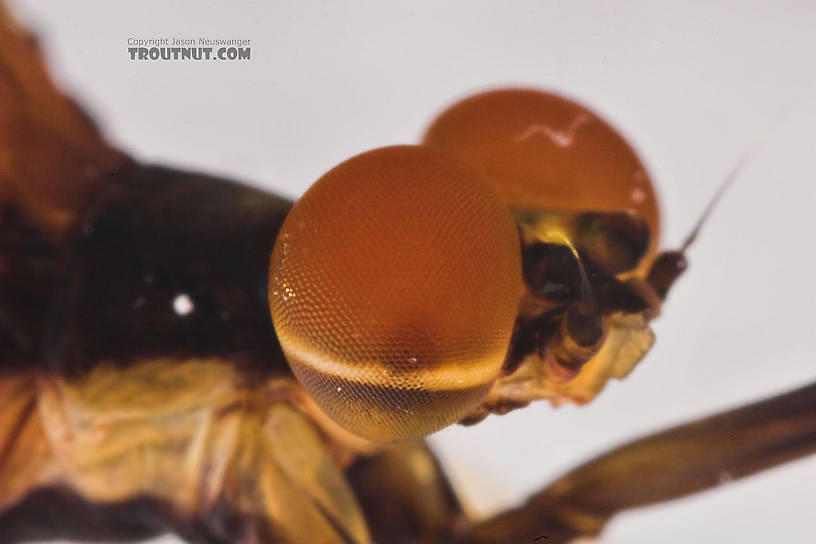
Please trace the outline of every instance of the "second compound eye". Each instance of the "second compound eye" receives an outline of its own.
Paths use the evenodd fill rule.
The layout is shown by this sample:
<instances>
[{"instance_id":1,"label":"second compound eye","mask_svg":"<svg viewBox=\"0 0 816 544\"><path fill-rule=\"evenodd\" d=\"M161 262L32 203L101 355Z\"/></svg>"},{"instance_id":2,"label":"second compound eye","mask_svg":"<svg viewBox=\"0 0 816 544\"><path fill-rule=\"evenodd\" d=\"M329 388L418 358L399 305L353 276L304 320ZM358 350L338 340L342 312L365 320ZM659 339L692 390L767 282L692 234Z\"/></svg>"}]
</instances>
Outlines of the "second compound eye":
<instances>
[{"instance_id":1,"label":"second compound eye","mask_svg":"<svg viewBox=\"0 0 816 544\"><path fill-rule=\"evenodd\" d=\"M645 168L629 144L613 127L584 106L555 94L533 89L502 89L474 95L451 106L433 121L424 138L424 143L450 153L482 175L512 207L553 211L590 211L613 212L632 210L645 219L651 235L649 254L657 251L659 231L659 216L656 195Z\"/></svg>"},{"instance_id":2,"label":"second compound eye","mask_svg":"<svg viewBox=\"0 0 816 544\"><path fill-rule=\"evenodd\" d=\"M506 206L476 174L432 149L420 146L399 146L374 150L357 156L332 169L313 185L295 205L280 231L270 265L269 301L276 332L295 375L316 401L336 422L365 438L384 441L421 437L457 421L480 402L499 372L509 344L521 289L520 250L516 228Z\"/></svg>"}]
</instances>

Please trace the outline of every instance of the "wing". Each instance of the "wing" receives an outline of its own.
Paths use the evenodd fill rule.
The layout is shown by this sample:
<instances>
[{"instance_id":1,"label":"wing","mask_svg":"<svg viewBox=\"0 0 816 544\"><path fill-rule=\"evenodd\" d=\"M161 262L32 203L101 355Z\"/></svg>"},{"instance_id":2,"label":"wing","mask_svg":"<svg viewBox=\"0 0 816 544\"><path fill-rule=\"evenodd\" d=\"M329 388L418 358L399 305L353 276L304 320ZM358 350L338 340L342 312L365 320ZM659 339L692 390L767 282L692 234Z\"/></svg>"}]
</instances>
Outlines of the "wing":
<instances>
[{"instance_id":1,"label":"wing","mask_svg":"<svg viewBox=\"0 0 816 544\"><path fill-rule=\"evenodd\" d=\"M108 174L127 164L127 157L106 143L95 125L77 104L59 91L48 75L36 38L16 24L4 5L0 5L0 128L0 203L18 208L27 220L55 234L69 226L77 210L83 206L89 196Z\"/></svg>"}]
</instances>

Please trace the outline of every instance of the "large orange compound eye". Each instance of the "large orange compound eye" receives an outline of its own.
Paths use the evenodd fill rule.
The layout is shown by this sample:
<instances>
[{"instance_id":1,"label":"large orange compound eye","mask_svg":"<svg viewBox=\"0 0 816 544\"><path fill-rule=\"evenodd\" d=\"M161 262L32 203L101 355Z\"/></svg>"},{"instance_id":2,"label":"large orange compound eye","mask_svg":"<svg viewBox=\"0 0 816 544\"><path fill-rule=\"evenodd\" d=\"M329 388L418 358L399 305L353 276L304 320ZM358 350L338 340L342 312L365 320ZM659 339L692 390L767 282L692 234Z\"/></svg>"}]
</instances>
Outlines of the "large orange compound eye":
<instances>
[{"instance_id":1,"label":"large orange compound eye","mask_svg":"<svg viewBox=\"0 0 816 544\"><path fill-rule=\"evenodd\" d=\"M425 135L424 143L450 153L474 169L492 184L510 206L551 211L607 211L634 210L647 221L651 234L648 254L653 256L658 247L659 215L655 193L645 168L627 142L609 124L581 105L554 94L537 90L505 89L478 94L453 105L436 118Z\"/></svg>"},{"instance_id":2,"label":"large orange compound eye","mask_svg":"<svg viewBox=\"0 0 816 544\"><path fill-rule=\"evenodd\" d=\"M391 441L425 436L459 420L479 403L499 373L509 344L521 289L520 246L517 231L508 209L486 183L468 169L435 150L420 145L381 148L353 157L325 174L295 204L280 231L270 264L269 301L276 332L295 376L327 414L344 427L370 440Z\"/></svg>"}]
</instances>

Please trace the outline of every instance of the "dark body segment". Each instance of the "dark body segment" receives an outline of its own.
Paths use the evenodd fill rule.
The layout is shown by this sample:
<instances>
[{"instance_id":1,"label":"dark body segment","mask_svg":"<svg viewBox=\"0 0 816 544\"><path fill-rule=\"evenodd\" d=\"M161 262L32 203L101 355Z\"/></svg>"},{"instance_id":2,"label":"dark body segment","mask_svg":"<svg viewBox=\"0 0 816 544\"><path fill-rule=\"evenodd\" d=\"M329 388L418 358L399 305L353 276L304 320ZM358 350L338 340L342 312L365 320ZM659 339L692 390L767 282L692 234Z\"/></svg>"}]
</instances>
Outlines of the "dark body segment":
<instances>
[{"instance_id":1,"label":"dark body segment","mask_svg":"<svg viewBox=\"0 0 816 544\"><path fill-rule=\"evenodd\" d=\"M233 182L161 168L136 166L119 173L83 215L66 250L65 270L48 324L44 362L46 370L60 375L80 376L100 361L112 361L119 365L155 357L177 358L210 357L229 358L255 374L288 373L268 314L266 299L266 280L268 256L278 230L291 203Z\"/></svg>"},{"instance_id":2,"label":"dark body segment","mask_svg":"<svg viewBox=\"0 0 816 544\"><path fill-rule=\"evenodd\" d=\"M275 237L291 203L233 182L163 168L133 165L116 172L77 216L77 221L63 241L50 239L20 218L15 233L14 262L44 270L39 282L16 273L15 296L4 298L4 340L12 336L5 324L20 325L24 338L15 349L0 353L0 531L0 544L42 538L141 539L155 532L173 530L192 542L234 542L259 537L293 542L291 528L300 518L285 518L266 503L284 500L328 535L354 534L350 541L365 542L365 532L350 491L314 424L295 405L298 392L281 352L268 314L266 294L267 262ZM347 521L333 511L331 505L348 505ZM319 487L307 478L314 472L324 473ZM292 441L303 445L309 456L290 447ZM52 512L35 524L36 511Z\"/></svg>"},{"instance_id":3,"label":"dark body segment","mask_svg":"<svg viewBox=\"0 0 816 544\"><path fill-rule=\"evenodd\" d=\"M0 543L4 544L20 542L43 541L66 537L79 540L117 542L128 542L150 539L167 531L163 520L167 510L159 503L146 498L137 499L114 505L104 506L91 504L72 491L62 488L42 488L33 492L23 501L0 515Z\"/></svg>"}]
</instances>

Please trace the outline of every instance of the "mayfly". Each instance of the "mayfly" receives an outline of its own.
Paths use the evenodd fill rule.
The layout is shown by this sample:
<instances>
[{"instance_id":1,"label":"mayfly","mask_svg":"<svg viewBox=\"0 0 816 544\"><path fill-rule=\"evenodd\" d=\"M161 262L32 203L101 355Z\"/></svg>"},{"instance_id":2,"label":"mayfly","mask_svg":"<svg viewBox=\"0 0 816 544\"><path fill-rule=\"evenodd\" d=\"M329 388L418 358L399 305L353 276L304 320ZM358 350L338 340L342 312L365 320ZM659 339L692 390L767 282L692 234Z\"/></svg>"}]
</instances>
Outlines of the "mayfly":
<instances>
[{"instance_id":1,"label":"mayfly","mask_svg":"<svg viewBox=\"0 0 816 544\"><path fill-rule=\"evenodd\" d=\"M297 203L215 177L138 163L106 142L84 112L52 85L32 38L2 13L0 34L0 544L64 537L79 540L139 540L170 531L191 542L563 542L599 533L610 518L622 510L679 497L717 485L724 470L734 479L810 453L816 446L816 385L628 443L570 472L517 507L480 521L467 516L422 437L452 423L472 424L538 400L590 402L611 378L625 377L654 342L649 324L685 267L685 251L658 251L659 214L651 182L632 149L608 124L584 107L545 91L512 89L480 94L456 104L435 119L420 145L381 148L355 156L324 175Z\"/></svg>"}]
</instances>

